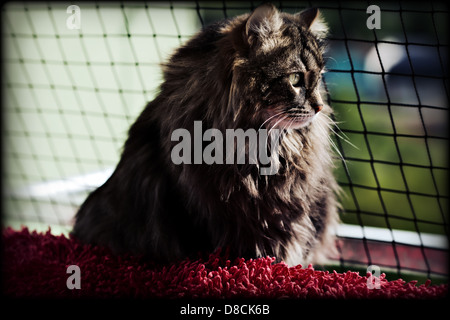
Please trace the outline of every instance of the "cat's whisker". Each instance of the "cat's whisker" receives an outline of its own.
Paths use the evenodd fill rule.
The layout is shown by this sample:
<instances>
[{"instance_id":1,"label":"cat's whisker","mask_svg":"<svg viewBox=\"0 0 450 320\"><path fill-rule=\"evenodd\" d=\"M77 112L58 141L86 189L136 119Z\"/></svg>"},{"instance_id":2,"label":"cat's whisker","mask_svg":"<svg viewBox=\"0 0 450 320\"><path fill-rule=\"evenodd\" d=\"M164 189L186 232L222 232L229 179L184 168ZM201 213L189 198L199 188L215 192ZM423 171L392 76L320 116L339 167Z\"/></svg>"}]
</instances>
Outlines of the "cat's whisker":
<instances>
[{"instance_id":1,"label":"cat's whisker","mask_svg":"<svg viewBox=\"0 0 450 320\"><path fill-rule=\"evenodd\" d=\"M338 132L339 131L347 140L348 138L344 132L339 128L338 124L340 124L340 122L335 121L328 115L324 115L330 120L329 125L330 129L332 129L331 125L332 125L337 128ZM336 133L334 130L332 131Z\"/></svg>"},{"instance_id":2,"label":"cat's whisker","mask_svg":"<svg viewBox=\"0 0 450 320\"><path fill-rule=\"evenodd\" d=\"M278 139L280 139L282 133L288 130L293 122L294 122L295 118L291 118L293 119L290 119L288 123L285 123L281 131L279 132Z\"/></svg>"},{"instance_id":3,"label":"cat's whisker","mask_svg":"<svg viewBox=\"0 0 450 320\"><path fill-rule=\"evenodd\" d=\"M287 112L285 111L287 110L282 110L281 112L277 113L274 115L273 115L264 121L261 125L258 130L260 130L263 126L266 123L275 117L280 115Z\"/></svg>"},{"instance_id":4,"label":"cat's whisker","mask_svg":"<svg viewBox=\"0 0 450 320\"><path fill-rule=\"evenodd\" d=\"M266 140L265 144L267 145L268 143L269 138L272 131L279 123L287 119L289 117L286 115L282 115L278 121L269 129ZM282 129L278 134L277 140L278 139L279 139L281 135Z\"/></svg>"},{"instance_id":5,"label":"cat's whisker","mask_svg":"<svg viewBox=\"0 0 450 320\"><path fill-rule=\"evenodd\" d=\"M338 64L338 63L336 59L332 57L328 57L330 56L326 57L327 60L332 60L337 66ZM327 69L328 71L328 68Z\"/></svg>"},{"instance_id":6,"label":"cat's whisker","mask_svg":"<svg viewBox=\"0 0 450 320\"><path fill-rule=\"evenodd\" d=\"M336 152L340 159L343 163L345 167L345 169L348 173L348 169L346 160L340 151L338 147L331 137L326 133L324 128L320 127L318 127L327 137L328 140L332 148Z\"/></svg>"},{"instance_id":7,"label":"cat's whisker","mask_svg":"<svg viewBox=\"0 0 450 320\"><path fill-rule=\"evenodd\" d=\"M287 115L283 115L269 130L268 132L268 136L270 136L271 131L281 122L287 119L288 117Z\"/></svg>"},{"instance_id":8,"label":"cat's whisker","mask_svg":"<svg viewBox=\"0 0 450 320\"><path fill-rule=\"evenodd\" d=\"M341 140L345 142L356 149L359 150L359 148L355 145L349 141L349 139L346 135L342 136L334 130L333 129L330 125L329 128L334 134L336 136L341 139Z\"/></svg>"},{"instance_id":9,"label":"cat's whisker","mask_svg":"<svg viewBox=\"0 0 450 320\"><path fill-rule=\"evenodd\" d=\"M291 119L289 123L285 126L283 130L287 128L288 130L292 124L296 119L297 118L292 118L294 119Z\"/></svg>"},{"instance_id":10,"label":"cat's whisker","mask_svg":"<svg viewBox=\"0 0 450 320\"><path fill-rule=\"evenodd\" d=\"M328 124L329 129L339 138L356 149L359 150L359 148L355 145L352 143L351 143L349 138L339 127L336 122L331 119L332 118L327 115L324 115L331 121ZM341 134L340 134L333 129L333 127L336 127L337 129Z\"/></svg>"},{"instance_id":11,"label":"cat's whisker","mask_svg":"<svg viewBox=\"0 0 450 320\"><path fill-rule=\"evenodd\" d=\"M293 120L291 119L287 122L285 122L280 132L284 132L285 130L289 128L292 123ZM287 114L286 112L286 115L284 119L285 120L290 118Z\"/></svg>"}]
</instances>

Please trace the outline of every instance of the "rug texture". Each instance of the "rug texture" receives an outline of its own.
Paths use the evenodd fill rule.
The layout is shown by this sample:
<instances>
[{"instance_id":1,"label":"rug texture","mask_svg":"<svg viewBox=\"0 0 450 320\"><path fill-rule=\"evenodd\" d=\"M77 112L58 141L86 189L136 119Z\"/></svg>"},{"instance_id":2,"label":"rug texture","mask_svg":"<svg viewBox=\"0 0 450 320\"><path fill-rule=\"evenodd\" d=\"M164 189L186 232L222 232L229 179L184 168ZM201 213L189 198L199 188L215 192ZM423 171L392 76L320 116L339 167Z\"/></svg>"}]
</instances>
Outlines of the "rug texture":
<instances>
[{"instance_id":1,"label":"rug texture","mask_svg":"<svg viewBox=\"0 0 450 320\"><path fill-rule=\"evenodd\" d=\"M45 233L30 232L26 227L19 231L8 229L3 230L3 294L9 297L90 297L177 298L346 298L440 298L447 295L448 285L431 285L430 280L420 286L414 281L407 283L401 279L388 282L383 273L379 279L380 289L369 289L366 275L360 275L356 272L341 273L315 270L311 265L305 268L301 266L289 267L283 263L274 263L274 258L270 257L255 259L229 261L219 253L212 254L205 260L185 260L171 265L163 266L145 262L135 256L114 256L105 248L82 244L74 239L52 235L49 230ZM72 265L79 266L79 283L80 289L67 287L74 287L76 271L68 267Z\"/></svg>"}]
</instances>

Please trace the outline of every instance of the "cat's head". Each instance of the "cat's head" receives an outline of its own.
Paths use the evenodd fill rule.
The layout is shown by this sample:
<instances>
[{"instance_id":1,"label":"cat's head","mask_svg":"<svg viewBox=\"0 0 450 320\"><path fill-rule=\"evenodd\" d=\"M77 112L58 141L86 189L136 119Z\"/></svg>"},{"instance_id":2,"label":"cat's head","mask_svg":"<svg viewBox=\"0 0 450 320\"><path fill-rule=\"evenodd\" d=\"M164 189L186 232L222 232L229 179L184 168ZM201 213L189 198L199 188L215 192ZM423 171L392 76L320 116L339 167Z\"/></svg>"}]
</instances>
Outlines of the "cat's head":
<instances>
[{"instance_id":1,"label":"cat's head","mask_svg":"<svg viewBox=\"0 0 450 320\"><path fill-rule=\"evenodd\" d=\"M296 129L306 127L311 123L324 106L320 93L321 74L324 69L324 41L327 31L326 25L322 21L318 9L308 9L293 15L280 12L271 4L264 4L254 10L235 32L234 45L237 53L233 69L233 82L232 91L239 95L239 103L235 105L235 120L251 113L251 122L260 123L267 128L273 127L282 129L289 128ZM244 108L253 108L254 110L245 112ZM241 104L244 99L245 105Z\"/></svg>"}]
</instances>

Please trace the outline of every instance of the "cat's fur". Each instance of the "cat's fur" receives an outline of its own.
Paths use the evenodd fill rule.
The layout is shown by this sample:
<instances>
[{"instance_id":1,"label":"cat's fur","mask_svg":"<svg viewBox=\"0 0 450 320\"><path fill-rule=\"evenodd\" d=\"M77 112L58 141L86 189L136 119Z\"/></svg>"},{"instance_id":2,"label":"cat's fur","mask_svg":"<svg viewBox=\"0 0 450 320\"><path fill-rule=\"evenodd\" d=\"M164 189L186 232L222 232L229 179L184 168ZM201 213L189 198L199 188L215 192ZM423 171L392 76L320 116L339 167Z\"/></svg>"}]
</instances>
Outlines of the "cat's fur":
<instances>
[{"instance_id":1,"label":"cat's fur","mask_svg":"<svg viewBox=\"0 0 450 320\"><path fill-rule=\"evenodd\" d=\"M234 256L246 257L273 256L290 264L316 262L321 254L334 247L331 228L338 219L335 196L337 186L332 173L332 161L328 136L331 108L323 105L319 91L319 72L325 67L322 55L326 29L315 8L294 15L278 12L274 6L266 4L255 9L253 13L222 21L205 28L177 50L163 67L164 81L156 98L148 104L131 128L119 164L107 182L89 195L77 214L73 235L85 242L109 246L114 252L143 254L156 261L171 261L194 255L201 251L211 252L220 247L229 248ZM187 164L175 165L171 160L171 150L175 143L171 139L171 133L178 128L185 128L192 132L195 120L202 120L203 129L216 128L224 132L227 128L257 129L263 126L269 129L274 126L284 129L279 148L279 170L276 175L260 176L257 164ZM287 79L290 73L299 71L310 76L300 88L293 88ZM289 109L296 118L276 123L283 115L269 119L274 113ZM315 117L307 123L299 125L296 121L306 115Z\"/></svg>"}]
</instances>

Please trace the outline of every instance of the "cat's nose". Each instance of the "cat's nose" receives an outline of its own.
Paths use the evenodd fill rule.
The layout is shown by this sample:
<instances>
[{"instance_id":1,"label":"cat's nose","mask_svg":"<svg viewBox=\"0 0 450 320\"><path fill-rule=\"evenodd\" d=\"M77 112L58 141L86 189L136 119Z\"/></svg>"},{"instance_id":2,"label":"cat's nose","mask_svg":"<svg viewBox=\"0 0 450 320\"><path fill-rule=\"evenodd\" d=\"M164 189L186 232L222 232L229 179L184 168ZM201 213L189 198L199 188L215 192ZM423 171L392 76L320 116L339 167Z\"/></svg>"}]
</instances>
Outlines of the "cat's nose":
<instances>
[{"instance_id":1,"label":"cat's nose","mask_svg":"<svg viewBox=\"0 0 450 320\"><path fill-rule=\"evenodd\" d=\"M308 100L311 107L312 108L313 108L316 114L322 110L324 105L323 101L320 95L316 92L310 96Z\"/></svg>"},{"instance_id":2,"label":"cat's nose","mask_svg":"<svg viewBox=\"0 0 450 320\"><path fill-rule=\"evenodd\" d=\"M316 113L320 112L323 108L323 104L320 104L316 103L311 105L315 112Z\"/></svg>"}]
</instances>

